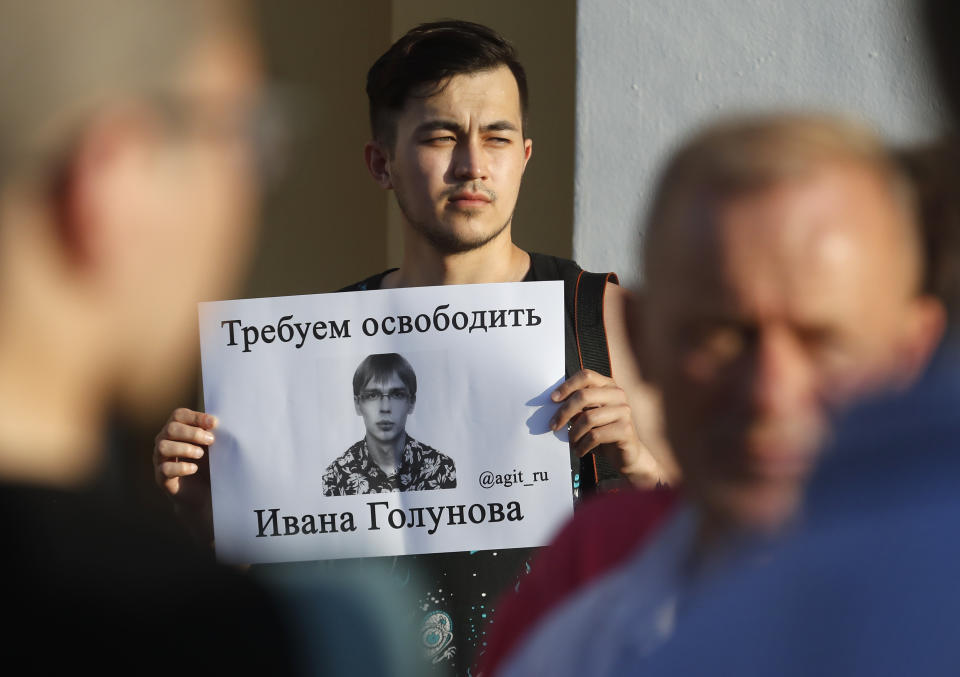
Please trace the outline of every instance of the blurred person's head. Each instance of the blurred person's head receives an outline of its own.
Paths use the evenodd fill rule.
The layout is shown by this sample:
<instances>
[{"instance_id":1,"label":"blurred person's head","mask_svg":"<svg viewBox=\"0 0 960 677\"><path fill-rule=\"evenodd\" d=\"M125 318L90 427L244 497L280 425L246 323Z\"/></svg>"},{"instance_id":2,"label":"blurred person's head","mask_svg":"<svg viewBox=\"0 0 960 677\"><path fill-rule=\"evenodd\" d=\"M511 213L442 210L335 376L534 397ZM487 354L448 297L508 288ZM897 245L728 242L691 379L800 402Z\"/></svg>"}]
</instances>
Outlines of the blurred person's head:
<instances>
[{"instance_id":1,"label":"blurred person's head","mask_svg":"<svg viewBox=\"0 0 960 677\"><path fill-rule=\"evenodd\" d=\"M532 151L532 141L525 137L527 89L525 72L512 45L490 28L464 21L443 21L416 26L392 45L372 66L366 79L373 139L365 148L368 170L382 187L394 191L407 228L444 256L477 249L499 237L508 237L523 173Z\"/></svg>"},{"instance_id":2,"label":"blurred person's head","mask_svg":"<svg viewBox=\"0 0 960 677\"><path fill-rule=\"evenodd\" d=\"M34 446L58 447L57 428L80 403L93 426L72 431L78 451L93 446L106 409L119 405L129 415L142 416L184 384L174 365L190 363L195 344L196 301L222 296L238 278L238 264L249 250L258 192L251 134L259 91L259 61L249 19L240 3L223 0L72 0L65 2L0 2L0 257L0 393L32 375L32 387L24 389L18 405L48 423L34 434ZM0 449L18 445L17 412L5 407L0 426Z\"/></svg>"},{"instance_id":3,"label":"blurred person's head","mask_svg":"<svg viewBox=\"0 0 960 677\"><path fill-rule=\"evenodd\" d=\"M872 390L907 384L921 371L942 333L943 313L939 303L923 293L923 254L910 187L877 138L858 124L830 117L797 115L735 120L703 130L674 155L660 181L647 226L644 257L645 283L641 349L646 374L662 392L667 434L691 496L713 527L776 528L792 516L836 409Z\"/></svg>"}]
</instances>

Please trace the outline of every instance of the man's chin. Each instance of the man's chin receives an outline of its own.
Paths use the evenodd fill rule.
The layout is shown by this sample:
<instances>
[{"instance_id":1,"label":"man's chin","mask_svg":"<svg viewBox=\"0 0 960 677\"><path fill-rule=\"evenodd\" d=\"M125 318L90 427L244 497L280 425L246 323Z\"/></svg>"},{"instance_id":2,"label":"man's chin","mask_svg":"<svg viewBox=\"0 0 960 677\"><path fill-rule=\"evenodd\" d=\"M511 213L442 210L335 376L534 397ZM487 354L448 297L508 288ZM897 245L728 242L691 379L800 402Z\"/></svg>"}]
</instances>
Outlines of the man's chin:
<instances>
[{"instance_id":1,"label":"man's chin","mask_svg":"<svg viewBox=\"0 0 960 677\"><path fill-rule=\"evenodd\" d=\"M480 210L461 209L456 211L448 223L427 224L411 222L414 228L418 232L430 242L434 249L444 254L459 254L479 249L494 240L506 230L510 223L509 218L505 223L488 227L478 223L478 217L487 216Z\"/></svg>"},{"instance_id":2,"label":"man's chin","mask_svg":"<svg viewBox=\"0 0 960 677\"><path fill-rule=\"evenodd\" d=\"M488 234L490 233L462 232L455 229L449 231L426 234L435 249L446 254L459 254L479 249L493 240L499 233Z\"/></svg>"},{"instance_id":3,"label":"man's chin","mask_svg":"<svg viewBox=\"0 0 960 677\"><path fill-rule=\"evenodd\" d=\"M819 452L825 440L825 432L822 426L815 422L807 422L802 425L798 424L781 434L764 434L760 433L749 435L739 446L741 457L739 463L752 482L759 483L781 483L802 482L808 477L819 456Z\"/></svg>"},{"instance_id":4,"label":"man's chin","mask_svg":"<svg viewBox=\"0 0 960 677\"><path fill-rule=\"evenodd\" d=\"M748 472L753 481L759 484L768 483L774 485L786 485L803 482L810 474L818 456L814 453L798 453L791 455L782 454L761 458L755 458L749 466Z\"/></svg>"},{"instance_id":5,"label":"man's chin","mask_svg":"<svg viewBox=\"0 0 960 677\"><path fill-rule=\"evenodd\" d=\"M725 523L736 529L769 533L775 533L792 521L798 513L802 496L802 489L799 483L784 482L780 483L771 482L744 486L729 486L718 492L708 500L707 510L715 513L721 523Z\"/></svg>"}]
</instances>

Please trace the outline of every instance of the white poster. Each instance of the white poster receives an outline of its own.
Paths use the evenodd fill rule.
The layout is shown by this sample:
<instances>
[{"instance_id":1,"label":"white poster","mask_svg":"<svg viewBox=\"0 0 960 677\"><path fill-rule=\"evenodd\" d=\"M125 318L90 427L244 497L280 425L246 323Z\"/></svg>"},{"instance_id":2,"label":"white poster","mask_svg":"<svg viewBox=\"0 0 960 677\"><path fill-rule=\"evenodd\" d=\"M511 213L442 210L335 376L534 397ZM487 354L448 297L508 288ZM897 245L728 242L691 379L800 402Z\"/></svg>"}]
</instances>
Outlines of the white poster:
<instances>
[{"instance_id":1,"label":"white poster","mask_svg":"<svg viewBox=\"0 0 960 677\"><path fill-rule=\"evenodd\" d=\"M205 407L221 421L210 454L216 549L220 558L237 564L542 546L572 511L570 458L565 431L551 432L548 423L558 407L548 396L564 378L564 318L562 281L413 288L201 303L199 310Z\"/></svg>"}]
</instances>

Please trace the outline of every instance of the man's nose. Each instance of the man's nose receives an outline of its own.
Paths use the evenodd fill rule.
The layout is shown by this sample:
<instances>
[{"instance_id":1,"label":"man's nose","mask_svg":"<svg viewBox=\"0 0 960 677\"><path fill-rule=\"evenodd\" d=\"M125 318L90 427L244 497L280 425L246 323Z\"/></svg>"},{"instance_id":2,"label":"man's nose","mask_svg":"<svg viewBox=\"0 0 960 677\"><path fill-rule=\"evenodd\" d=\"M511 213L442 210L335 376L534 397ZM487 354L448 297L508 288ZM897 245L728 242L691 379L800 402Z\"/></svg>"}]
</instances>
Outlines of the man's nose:
<instances>
[{"instance_id":1,"label":"man's nose","mask_svg":"<svg viewBox=\"0 0 960 677\"><path fill-rule=\"evenodd\" d=\"M380 411L386 412L390 411L391 407L392 400L390 398L388 393L381 393L379 399L380 407L379 405Z\"/></svg>"},{"instance_id":2,"label":"man's nose","mask_svg":"<svg viewBox=\"0 0 960 677\"><path fill-rule=\"evenodd\" d=\"M454 153L454 173L457 179L462 180L488 179L486 155L478 139L470 139L457 144Z\"/></svg>"},{"instance_id":3,"label":"man's nose","mask_svg":"<svg viewBox=\"0 0 960 677\"><path fill-rule=\"evenodd\" d=\"M784 328L774 328L759 333L756 346L755 361L750 388L750 394L753 408L759 414L777 416L801 415L803 410L813 402L815 385L813 366L799 339Z\"/></svg>"}]
</instances>

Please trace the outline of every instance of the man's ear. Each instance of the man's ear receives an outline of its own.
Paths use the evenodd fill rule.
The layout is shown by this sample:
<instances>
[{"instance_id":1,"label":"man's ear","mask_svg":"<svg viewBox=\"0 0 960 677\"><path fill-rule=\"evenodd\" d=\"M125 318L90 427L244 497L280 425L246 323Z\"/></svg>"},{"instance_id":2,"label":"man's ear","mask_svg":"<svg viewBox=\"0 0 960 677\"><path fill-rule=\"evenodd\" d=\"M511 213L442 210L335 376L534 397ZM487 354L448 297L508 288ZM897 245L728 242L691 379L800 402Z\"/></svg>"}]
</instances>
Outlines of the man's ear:
<instances>
[{"instance_id":1,"label":"man's ear","mask_svg":"<svg viewBox=\"0 0 960 677\"><path fill-rule=\"evenodd\" d=\"M385 189L393 189L390 171L390 159L389 154L379 141L374 140L367 143L364 148L364 155L365 163L371 175L380 186Z\"/></svg>"},{"instance_id":2,"label":"man's ear","mask_svg":"<svg viewBox=\"0 0 960 677\"><path fill-rule=\"evenodd\" d=\"M362 416L362 413L358 396L354 396L355 409L356 413L358 416Z\"/></svg>"},{"instance_id":3,"label":"man's ear","mask_svg":"<svg viewBox=\"0 0 960 677\"><path fill-rule=\"evenodd\" d=\"M410 406L408 410L408 415L413 413L415 407L416 401L416 397L414 394L410 399Z\"/></svg>"},{"instance_id":4,"label":"man's ear","mask_svg":"<svg viewBox=\"0 0 960 677\"><path fill-rule=\"evenodd\" d=\"M531 158L532 154L532 150L533 142L529 137L524 140L524 163L523 167L525 172L527 164Z\"/></svg>"},{"instance_id":5,"label":"man's ear","mask_svg":"<svg viewBox=\"0 0 960 677\"><path fill-rule=\"evenodd\" d=\"M137 191L145 184L138 172L146 171L145 163L146 141L149 125L144 115L132 109L94 119L82 132L61 164L52 185L57 231L65 253L71 262L82 266L103 264L117 246L116 227L136 227L125 222L126 206L140 199Z\"/></svg>"},{"instance_id":6,"label":"man's ear","mask_svg":"<svg viewBox=\"0 0 960 677\"><path fill-rule=\"evenodd\" d=\"M942 339L946 330L947 314L942 302L936 297L929 295L922 295L913 302L912 315L906 330L905 350L902 360L905 385L909 385L923 373Z\"/></svg>"}]
</instances>

